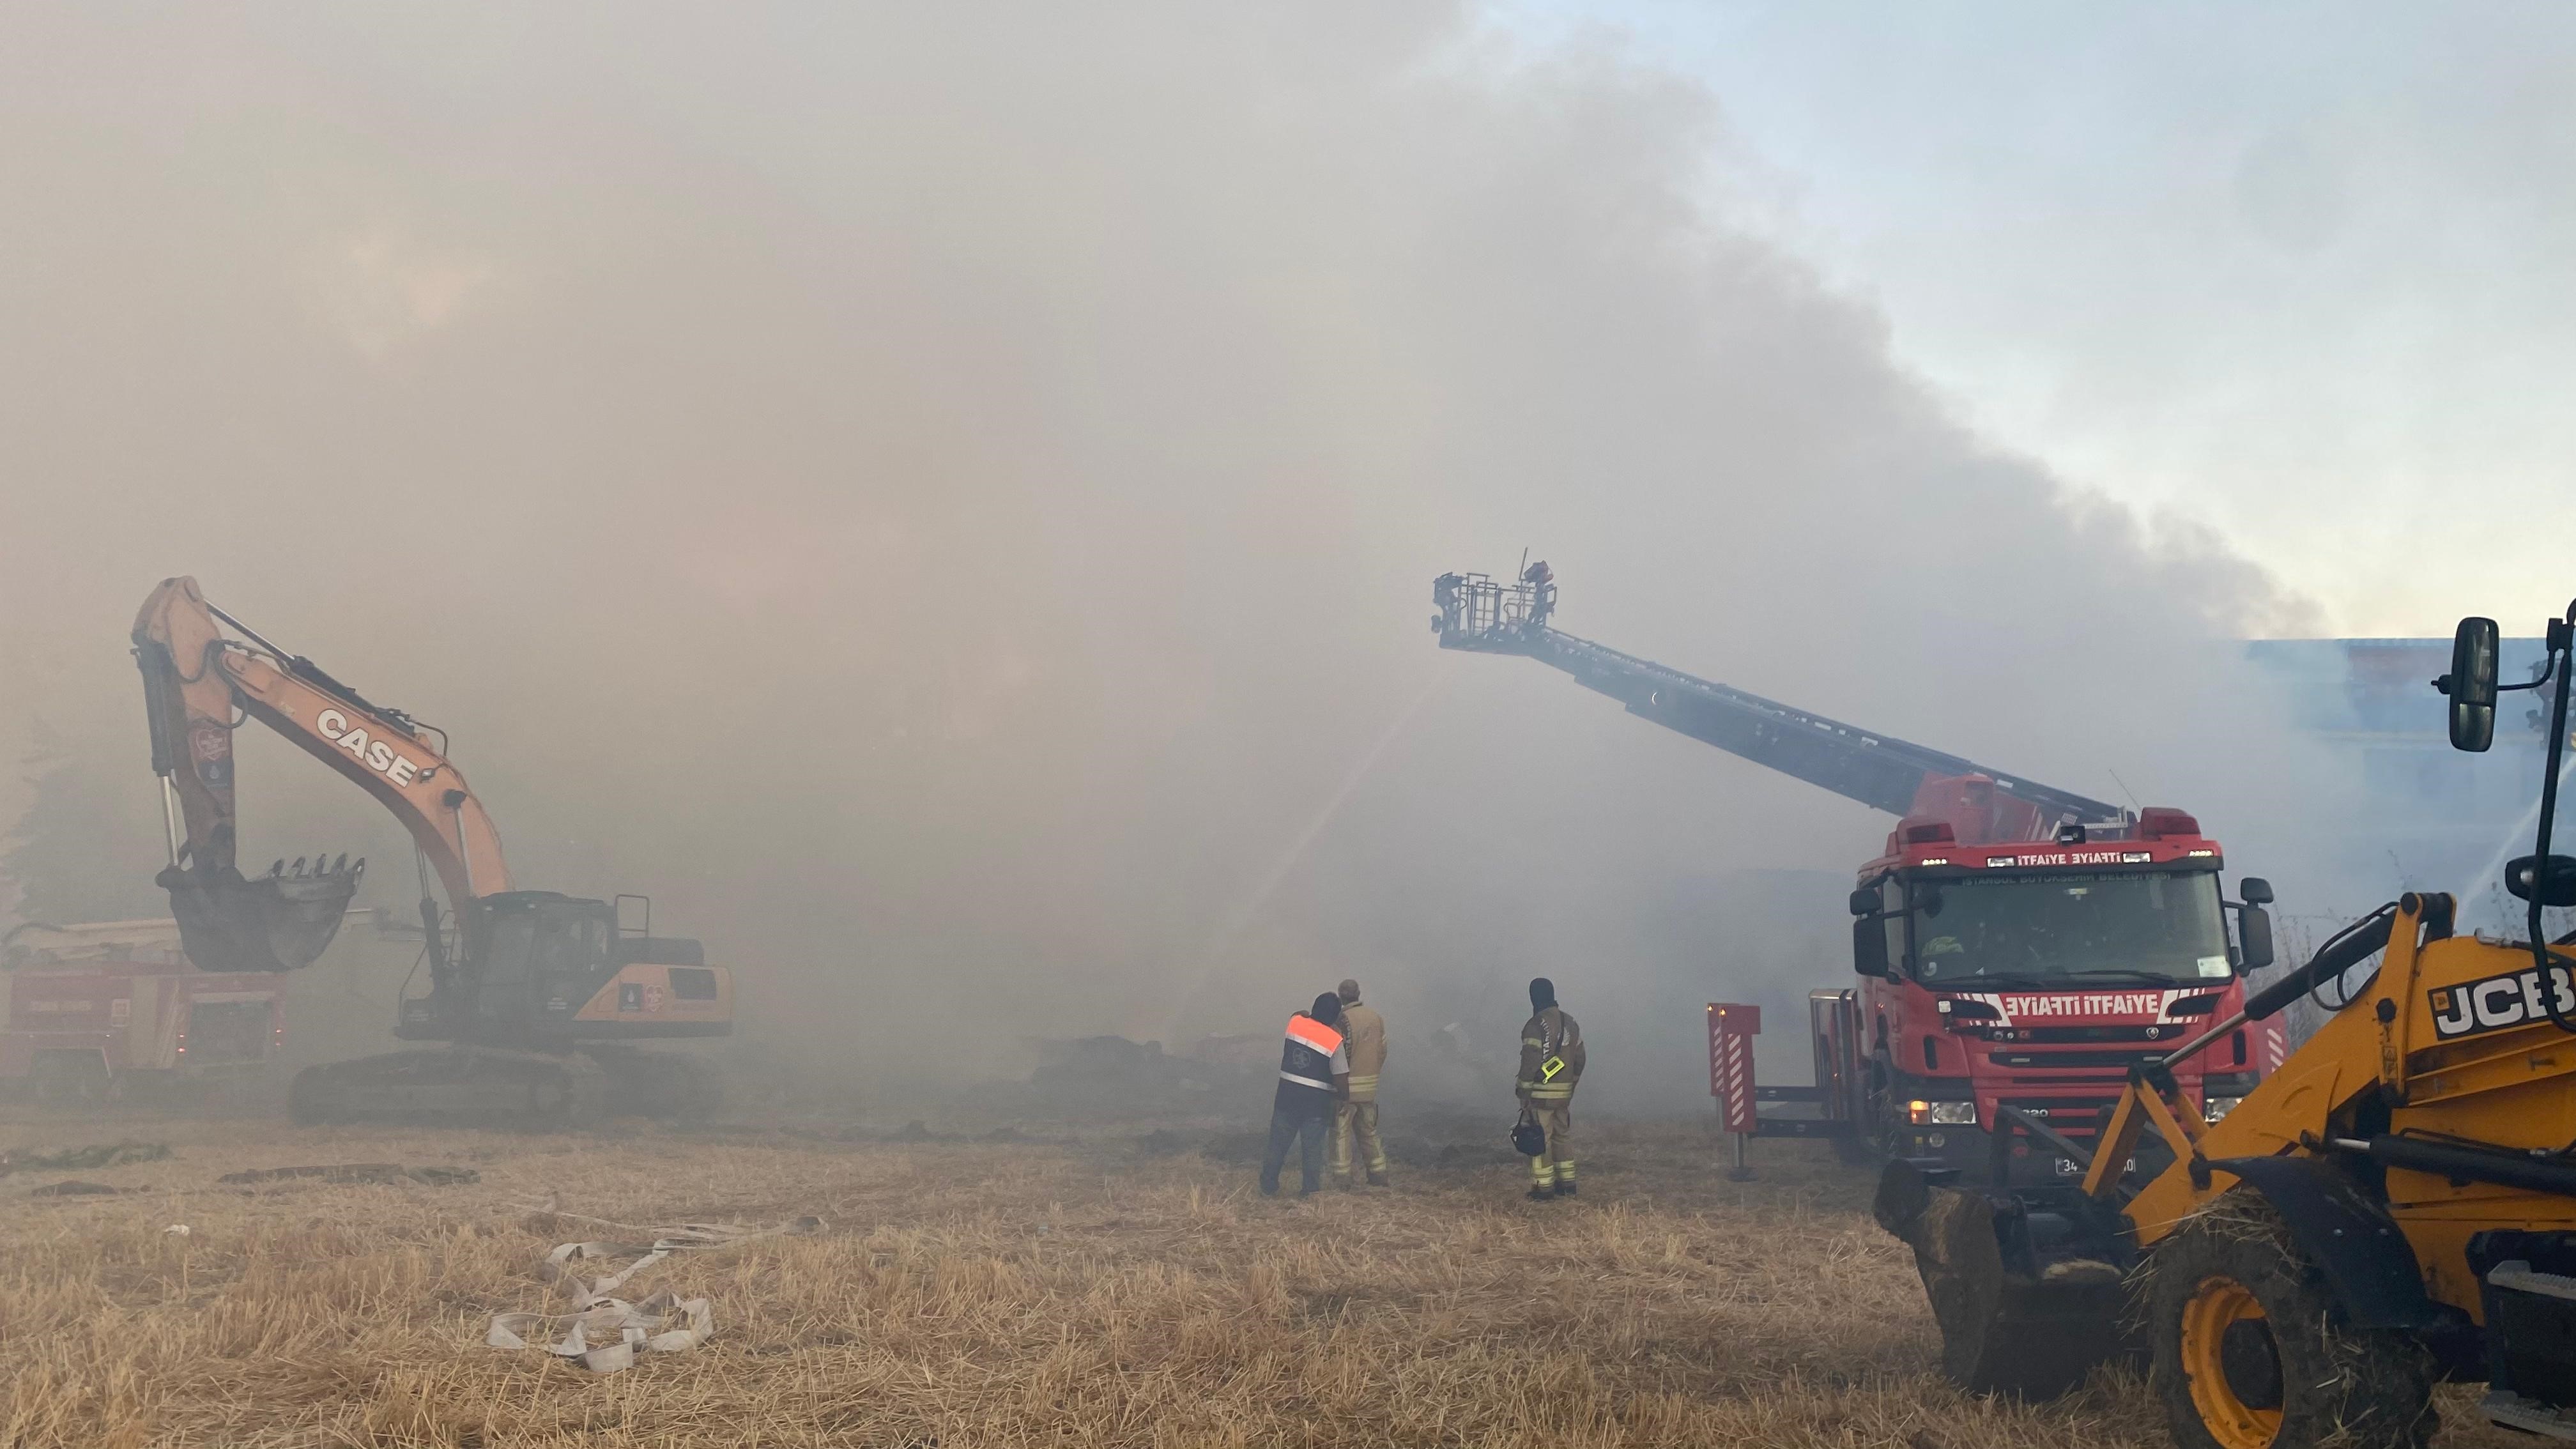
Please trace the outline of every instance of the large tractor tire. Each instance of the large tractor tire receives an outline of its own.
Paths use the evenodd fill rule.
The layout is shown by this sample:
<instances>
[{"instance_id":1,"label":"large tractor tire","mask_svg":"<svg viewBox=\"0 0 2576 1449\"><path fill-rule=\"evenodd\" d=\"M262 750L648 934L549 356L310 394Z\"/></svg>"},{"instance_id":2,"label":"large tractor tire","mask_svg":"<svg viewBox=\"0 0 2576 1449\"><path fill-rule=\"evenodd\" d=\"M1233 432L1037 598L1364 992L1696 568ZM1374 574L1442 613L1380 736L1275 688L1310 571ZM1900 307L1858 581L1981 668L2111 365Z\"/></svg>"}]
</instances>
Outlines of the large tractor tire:
<instances>
[{"instance_id":1,"label":"large tractor tire","mask_svg":"<svg viewBox=\"0 0 2576 1449\"><path fill-rule=\"evenodd\" d=\"M2348 1449L2423 1449L2438 1421L2429 1404L2435 1368L2423 1347L2402 1332L2356 1328L2347 1322L2321 1272L2301 1254L2275 1212L2242 1190L2160 1243L2152 1253L2147 1301L2152 1360L2149 1378L2178 1449L2300 1449L2329 1443Z\"/></svg>"}]
</instances>

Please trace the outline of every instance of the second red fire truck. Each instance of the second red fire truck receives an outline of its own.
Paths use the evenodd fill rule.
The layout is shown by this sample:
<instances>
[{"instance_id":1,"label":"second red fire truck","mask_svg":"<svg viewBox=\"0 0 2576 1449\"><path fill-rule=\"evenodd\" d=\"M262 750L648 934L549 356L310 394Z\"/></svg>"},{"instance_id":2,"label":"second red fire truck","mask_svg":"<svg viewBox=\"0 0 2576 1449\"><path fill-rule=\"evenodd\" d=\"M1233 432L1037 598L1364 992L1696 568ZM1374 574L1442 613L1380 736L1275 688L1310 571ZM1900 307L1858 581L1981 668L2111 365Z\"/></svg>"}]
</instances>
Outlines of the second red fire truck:
<instances>
[{"instance_id":1,"label":"second red fire truck","mask_svg":"<svg viewBox=\"0 0 2576 1449\"><path fill-rule=\"evenodd\" d=\"M175 920L138 920L61 926L24 924L0 938L0 992L5 992L6 1014L0 1021L0 1096L19 1090L48 1105L75 1106L122 1098L138 1087L163 1087L204 1096L257 1081L284 1044L284 981L273 973L216 973L199 970L184 953Z\"/></svg>"}]
</instances>

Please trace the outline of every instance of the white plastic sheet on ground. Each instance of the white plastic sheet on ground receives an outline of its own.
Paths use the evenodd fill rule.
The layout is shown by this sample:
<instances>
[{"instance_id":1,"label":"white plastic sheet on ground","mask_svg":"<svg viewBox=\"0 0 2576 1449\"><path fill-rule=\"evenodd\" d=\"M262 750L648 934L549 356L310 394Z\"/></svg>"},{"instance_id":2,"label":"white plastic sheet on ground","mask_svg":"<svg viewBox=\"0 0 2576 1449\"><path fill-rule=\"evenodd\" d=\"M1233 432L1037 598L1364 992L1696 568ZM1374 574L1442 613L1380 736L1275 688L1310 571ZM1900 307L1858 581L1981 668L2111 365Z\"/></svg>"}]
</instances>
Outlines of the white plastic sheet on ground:
<instances>
[{"instance_id":1,"label":"white plastic sheet on ground","mask_svg":"<svg viewBox=\"0 0 2576 1449\"><path fill-rule=\"evenodd\" d=\"M567 1286L579 1304L569 1315L511 1311L494 1316L485 1342L495 1349L523 1350L568 1324L561 1339L543 1346L552 1354L577 1360L596 1373L614 1372L631 1366L638 1351L675 1352L699 1347L713 1331L710 1301L703 1297L681 1299L668 1288L635 1302L614 1295L636 1275L675 1254L710 1251L769 1237L819 1232L823 1221L810 1215L768 1228L696 1223L640 1229L607 1220L559 1214L615 1228L630 1228L640 1241L601 1240L558 1244L536 1268L541 1281ZM621 1258L630 1259L613 1273L587 1280L573 1270L573 1263Z\"/></svg>"}]
</instances>

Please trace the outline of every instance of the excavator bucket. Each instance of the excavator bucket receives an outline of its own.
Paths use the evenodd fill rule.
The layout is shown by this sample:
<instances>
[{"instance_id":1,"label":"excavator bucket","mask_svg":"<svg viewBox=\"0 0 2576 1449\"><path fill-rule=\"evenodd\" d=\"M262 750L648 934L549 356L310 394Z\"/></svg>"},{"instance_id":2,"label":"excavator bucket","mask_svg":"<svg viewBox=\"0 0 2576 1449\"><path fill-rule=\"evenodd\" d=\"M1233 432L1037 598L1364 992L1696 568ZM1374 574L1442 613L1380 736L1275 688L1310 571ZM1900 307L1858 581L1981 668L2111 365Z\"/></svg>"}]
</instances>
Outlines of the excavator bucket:
<instances>
[{"instance_id":1,"label":"excavator bucket","mask_svg":"<svg viewBox=\"0 0 2576 1449\"><path fill-rule=\"evenodd\" d=\"M247 880L229 866L203 872L175 867L164 870L156 880L168 891L185 952L198 969L217 972L278 972L302 969L317 960L335 937L365 869L363 858L352 867L344 854L336 865L325 865L318 857L309 872L300 857L291 872L281 863L264 877Z\"/></svg>"},{"instance_id":2,"label":"excavator bucket","mask_svg":"<svg viewBox=\"0 0 2576 1449\"><path fill-rule=\"evenodd\" d=\"M1879 1224L1910 1245L1941 1333L1945 1374L1970 1391L2045 1400L2072 1389L2095 1365L2138 1352L2122 1282L2134 1256L2100 1206L2071 1186L1989 1191L1948 1186L1949 1171L1899 1160L1886 1169L1873 1209Z\"/></svg>"}]
</instances>

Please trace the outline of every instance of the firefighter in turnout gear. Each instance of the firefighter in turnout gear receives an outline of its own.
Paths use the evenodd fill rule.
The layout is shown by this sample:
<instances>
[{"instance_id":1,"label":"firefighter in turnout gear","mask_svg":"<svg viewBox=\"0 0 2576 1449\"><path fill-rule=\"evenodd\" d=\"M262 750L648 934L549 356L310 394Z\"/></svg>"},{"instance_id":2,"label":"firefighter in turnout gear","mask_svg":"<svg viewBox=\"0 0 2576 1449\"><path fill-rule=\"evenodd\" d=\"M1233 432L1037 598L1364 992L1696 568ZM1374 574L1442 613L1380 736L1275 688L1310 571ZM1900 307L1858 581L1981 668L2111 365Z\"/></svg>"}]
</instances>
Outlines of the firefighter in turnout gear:
<instances>
[{"instance_id":1,"label":"firefighter in turnout gear","mask_svg":"<svg viewBox=\"0 0 2576 1449\"><path fill-rule=\"evenodd\" d=\"M1528 989L1534 1014L1523 1028L1521 1057L1516 1092L1525 1109L1545 1132L1545 1150L1531 1159L1533 1200L1576 1195L1576 1166L1572 1149L1570 1102L1585 1065L1585 1049L1577 1022L1557 1004L1552 981L1544 977L1531 980Z\"/></svg>"},{"instance_id":2,"label":"firefighter in turnout gear","mask_svg":"<svg viewBox=\"0 0 2576 1449\"><path fill-rule=\"evenodd\" d=\"M1277 1195L1280 1174L1292 1143L1301 1149L1301 1197L1320 1190L1328 1135L1332 1132L1337 1104L1348 1096L1350 1067L1344 1037L1340 1030L1341 1004L1336 993L1319 994L1310 1010L1296 1013L1288 1020L1269 1136L1260 1172L1260 1189L1265 1196Z\"/></svg>"},{"instance_id":3,"label":"firefighter in turnout gear","mask_svg":"<svg viewBox=\"0 0 2576 1449\"><path fill-rule=\"evenodd\" d=\"M1387 1160L1378 1131L1377 1086L1386 1056L1385 1024L1379 1013L1361 1003L1358 982L1345 978L1338 990L1350 1074L1346 1099L1339 1104L1332 1144L1332 1171L1345 1187L1354 1186L1353 1146L1355 1137L1369 1186L1387 1186Z\"/></svg>"}]
</instances>

